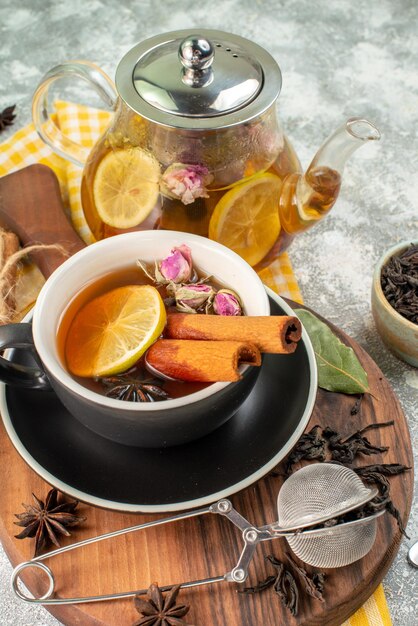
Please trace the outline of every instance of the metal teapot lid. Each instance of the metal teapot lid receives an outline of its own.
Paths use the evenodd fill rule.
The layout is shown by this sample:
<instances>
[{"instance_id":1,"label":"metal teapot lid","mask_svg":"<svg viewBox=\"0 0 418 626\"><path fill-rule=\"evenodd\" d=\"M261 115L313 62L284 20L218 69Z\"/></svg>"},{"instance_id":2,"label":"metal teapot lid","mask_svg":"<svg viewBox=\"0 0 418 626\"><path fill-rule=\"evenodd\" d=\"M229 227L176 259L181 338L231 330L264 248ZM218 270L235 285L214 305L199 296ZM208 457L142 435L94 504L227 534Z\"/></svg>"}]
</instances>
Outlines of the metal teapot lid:
<instances>
[{"instance_id":1,"label":"metal teapot lid","mask_svg":"<svg viewBox=\"0 0 418 626\"><path fill-rule=\"evenodd\" d=\"M281 72L273 57L260 46L242 37L220 31L202 29L195 34L189 30L176 31L153 37L137 45L124 56L116 70L116 86L120 96L129 107L142 116L159 124L184 129L218 129L248 121L259 115L273 104L280 92L281 84Z\"/></svg>"}]
</instances>

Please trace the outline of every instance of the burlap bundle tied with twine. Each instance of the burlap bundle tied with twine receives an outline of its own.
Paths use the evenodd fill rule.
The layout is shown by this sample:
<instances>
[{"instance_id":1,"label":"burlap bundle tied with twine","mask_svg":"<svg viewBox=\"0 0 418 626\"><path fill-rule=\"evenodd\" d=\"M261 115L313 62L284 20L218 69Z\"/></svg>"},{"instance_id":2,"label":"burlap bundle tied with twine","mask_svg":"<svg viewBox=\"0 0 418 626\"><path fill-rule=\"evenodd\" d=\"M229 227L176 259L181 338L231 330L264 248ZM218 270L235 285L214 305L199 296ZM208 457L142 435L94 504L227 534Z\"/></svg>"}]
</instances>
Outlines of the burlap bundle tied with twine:
<instances>
[{"instance_id":1,"label":"burlap bundle tied with twine","mask_svg":"<svg viewBox=\"0 0 418 626\"><path fill-rule=\"evenodd\" d=\"M53 249L63 249L58 245L34 244L21 249L18 237L13 233L0 228L0 324L20 321L34 303L44 280L42 275L36 267L27 263L27 258L32 252L47 251ZM25 260L25 265L21 264Z\"/></svg>"}]
</instances>

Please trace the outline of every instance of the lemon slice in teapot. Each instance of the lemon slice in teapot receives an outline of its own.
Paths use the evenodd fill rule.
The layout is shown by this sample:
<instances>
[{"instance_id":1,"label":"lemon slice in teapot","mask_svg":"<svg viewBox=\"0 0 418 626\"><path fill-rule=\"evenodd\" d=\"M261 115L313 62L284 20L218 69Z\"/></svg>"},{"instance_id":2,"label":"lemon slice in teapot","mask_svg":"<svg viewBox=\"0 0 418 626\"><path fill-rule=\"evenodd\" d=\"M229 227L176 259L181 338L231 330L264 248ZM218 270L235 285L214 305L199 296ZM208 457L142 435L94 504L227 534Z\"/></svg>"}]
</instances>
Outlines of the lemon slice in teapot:
<instances>
[{"instance_id":1,"label":"lemon slice in teapot","mask_svg":"<svg viewBox=\"0 0 418 626\"><path fill-rule=\"evenodd\" d=\"M262 173L252 177L249 181L233 187L221 199L216 206L212 215L209 226L209 237L233 250L253 266L260 262L266 255L277 240L280 231L279 208L279 196L281 185L281 178L269 173Z\"/></svg>"},{"instance_id":2,"label":"lemon slice in teapot","mask_svg":"<svg viewBox=\"0 0 418 626\"><path fill-rule=\"evenodd\" d=\"M160 166L158 162L152 155L138 147L116 150L107 154L100 163L97 169L93 186L94 199L97 211L102 221L106 224L119 229L131 228L139 224L147 217L158 202L159 192Z\"/></svg>"}]
</instances>

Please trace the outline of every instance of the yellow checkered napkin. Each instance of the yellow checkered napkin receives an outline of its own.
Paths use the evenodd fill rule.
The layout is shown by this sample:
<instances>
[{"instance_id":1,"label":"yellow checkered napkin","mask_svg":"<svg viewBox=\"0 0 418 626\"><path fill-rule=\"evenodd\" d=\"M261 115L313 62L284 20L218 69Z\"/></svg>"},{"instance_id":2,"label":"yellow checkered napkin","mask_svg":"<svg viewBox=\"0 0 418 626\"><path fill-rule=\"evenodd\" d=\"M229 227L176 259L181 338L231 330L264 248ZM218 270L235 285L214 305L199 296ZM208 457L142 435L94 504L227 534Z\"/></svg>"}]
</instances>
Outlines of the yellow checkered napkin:
<instances>
[{"instance_id":1,"label":"yellow checkered napkin","mask_svg":"<svg viewBox=\"0 0 418 626\"><path fill-rule=\"evenodd\" d=\"M80 191L82 170L53 153L53 151L40 140L32 124L14 133L9 140L0 145L0 177L26 166L40 162L52 168L58 177L65 206L69 211L73 224L87 245L94 242L94 238L84 218L81 204ZM65 135L87 147L92 147L106 129L112 118L112 113L65 102L57 101L56 106L55 121ZM288 255L284 252L270 266L262 270L259 274L264 283L283 296L302 303L302 299ZM391 621L383 589L381 585L363 606L347 621L341 626L391 626Z\"/></svg>"}]
</instances>

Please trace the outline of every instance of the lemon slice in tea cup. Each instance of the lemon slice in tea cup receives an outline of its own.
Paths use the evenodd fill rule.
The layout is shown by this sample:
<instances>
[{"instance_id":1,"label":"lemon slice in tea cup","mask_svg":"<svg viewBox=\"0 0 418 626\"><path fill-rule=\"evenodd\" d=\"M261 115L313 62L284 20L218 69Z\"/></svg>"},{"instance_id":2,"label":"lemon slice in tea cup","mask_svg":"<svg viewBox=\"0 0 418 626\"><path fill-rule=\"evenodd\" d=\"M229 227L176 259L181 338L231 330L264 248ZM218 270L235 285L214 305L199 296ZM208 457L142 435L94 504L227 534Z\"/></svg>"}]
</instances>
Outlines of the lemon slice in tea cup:
<instances>
[{"instance_id":1,"label":"lemon slice in tea cup","mask_svg":"<svg viewBox=\"0 0 418 626\"><path fill-rule=\"evenodd\" d=\"M131 285L117 288L93 299L83 306L76 314L69 328L65 345L65 355L67 366L71 374L82 377L91 377L115 375L129 369L160 336L166 323L166 313L163 301L156 288L148 285Z\"/></svg>"}]
</instances>

